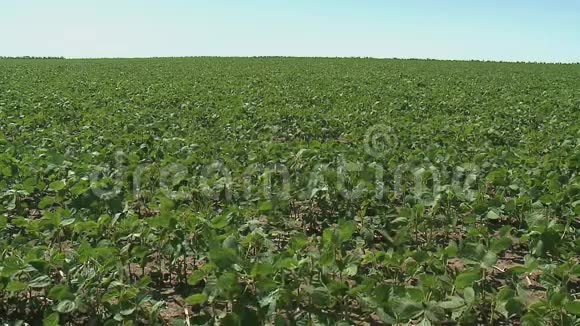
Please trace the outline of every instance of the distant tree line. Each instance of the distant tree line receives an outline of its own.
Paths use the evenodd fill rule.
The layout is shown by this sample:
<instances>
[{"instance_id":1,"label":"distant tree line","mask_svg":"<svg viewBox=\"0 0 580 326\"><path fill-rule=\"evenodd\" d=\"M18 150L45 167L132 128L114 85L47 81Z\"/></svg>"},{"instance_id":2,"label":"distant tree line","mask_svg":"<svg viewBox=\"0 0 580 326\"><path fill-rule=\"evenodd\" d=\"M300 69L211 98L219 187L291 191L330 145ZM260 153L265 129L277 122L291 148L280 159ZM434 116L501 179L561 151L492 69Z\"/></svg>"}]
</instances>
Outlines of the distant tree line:
<instances>
[{"instance_id":1,"label":"distant tree line","mask_svg":"<svg viewBox=\"0 0 580 326\"><path fill-rule=\"evenodd\" d=\"M4 56L0 56L0 59L40 59L65 59L65 58L61 56L61 57L43 56L20 56L16 57Z\"/></svg>"}]
</instances>

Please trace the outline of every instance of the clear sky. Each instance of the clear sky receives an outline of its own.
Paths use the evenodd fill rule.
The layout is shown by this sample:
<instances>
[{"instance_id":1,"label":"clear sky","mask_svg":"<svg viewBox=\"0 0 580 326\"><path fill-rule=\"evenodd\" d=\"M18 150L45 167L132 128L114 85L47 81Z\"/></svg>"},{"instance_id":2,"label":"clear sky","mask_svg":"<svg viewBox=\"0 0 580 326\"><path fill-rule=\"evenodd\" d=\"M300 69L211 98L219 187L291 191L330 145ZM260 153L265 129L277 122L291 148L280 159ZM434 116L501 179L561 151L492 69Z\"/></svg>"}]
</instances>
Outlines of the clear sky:
<instances>
[{"instance_id":1,"label":"clear sky","mask_svg":"<svg viewBox=\"0 0 580 326\"><path fill-rule=\"evenodd\" d=\"M179 56L342 56L353 56L454 59L477 59L515 61L580 62L580 0L486 0L403 0L399 1L355 0L148 0L0 0L0 55L10 56L122 57Z\"/></svg>"}]
</instances>

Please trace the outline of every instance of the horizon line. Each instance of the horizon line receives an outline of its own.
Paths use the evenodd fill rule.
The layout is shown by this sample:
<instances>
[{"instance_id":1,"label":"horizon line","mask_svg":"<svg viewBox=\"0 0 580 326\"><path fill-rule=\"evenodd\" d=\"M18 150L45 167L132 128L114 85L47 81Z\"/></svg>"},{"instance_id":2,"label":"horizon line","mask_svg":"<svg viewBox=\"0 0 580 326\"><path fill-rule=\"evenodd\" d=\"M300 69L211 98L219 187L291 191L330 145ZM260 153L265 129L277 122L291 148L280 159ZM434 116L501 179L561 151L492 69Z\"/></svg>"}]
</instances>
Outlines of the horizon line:
<instances>
[{"instance_id":1,"label":"horizon line","mask_svg":"<svg viewBox=\"0 0 580 326\"><path fill-rule=\"evenodd\" d=\"M580 63L580 61L541 61L519 60L506 60L484 59L450 59L422 57L390 57L368 56L305 56L283 55L259 55L247 56L225 55L202 55L180 56L128 56L92 57L78 57L56 56L32 56L28 55L18 56L4 56L0 55L0 59L15 59L32 60L36 59L40 60L44 59L49 60L106 60L123 59L127 60L134 59L176 59L199 58L230 58L235 59L254 58L271 59L276 58L299 59L365 59L388 60L405 60L428 61L459 62L501 63L534 64L576 65Z\"/></svg>"}]
</instances>

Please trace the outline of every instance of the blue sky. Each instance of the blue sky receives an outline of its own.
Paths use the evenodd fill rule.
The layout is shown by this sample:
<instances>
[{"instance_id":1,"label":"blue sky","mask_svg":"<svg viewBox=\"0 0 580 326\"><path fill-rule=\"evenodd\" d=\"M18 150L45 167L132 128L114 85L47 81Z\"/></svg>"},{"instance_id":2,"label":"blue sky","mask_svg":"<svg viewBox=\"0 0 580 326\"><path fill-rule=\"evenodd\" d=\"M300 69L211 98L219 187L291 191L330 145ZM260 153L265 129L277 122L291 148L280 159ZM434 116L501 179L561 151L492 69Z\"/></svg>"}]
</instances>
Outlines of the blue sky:
<instances>
[{"instance_id":1,"label":"blue sky","mask_svg":"<svg viewBox=\"0 0 580 326\"><path fill-rule=\"evenodd\" d=\"M0 0L0 55L16 56L20 55L82 57L139 57L162 56L245 56L268 55L303 56L354 56L453 59L476 59L513 61L580 62L580 0L525 1L521 0L504 1L414 0L397 1L359 0L245 0L156 0Z\"/></svg>"}]
</instances>

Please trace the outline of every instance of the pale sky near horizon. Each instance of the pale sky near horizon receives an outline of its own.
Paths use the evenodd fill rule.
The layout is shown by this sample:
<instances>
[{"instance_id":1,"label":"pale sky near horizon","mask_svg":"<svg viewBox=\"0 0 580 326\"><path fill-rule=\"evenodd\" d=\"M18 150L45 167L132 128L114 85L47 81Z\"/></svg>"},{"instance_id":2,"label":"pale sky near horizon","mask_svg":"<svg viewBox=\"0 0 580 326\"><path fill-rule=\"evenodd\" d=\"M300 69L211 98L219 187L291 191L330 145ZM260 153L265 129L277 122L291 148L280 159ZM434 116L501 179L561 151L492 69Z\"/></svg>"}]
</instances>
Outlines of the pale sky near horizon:
<instances>
[{"instance_id":1,"label":"pale sky near horizon","mask_svg":"<svg viewBox=\"0 0 580 326\"><path fill-rule=\"evenodd\" d=\"M222 0L84 0L0 0L0 56L63 56L71 58L90 57L214 56L317 56L342 57L355 56L393 58L471 59L505 61L580 62L580 0L527 1L521 0L504 1L416 0L397 1L361 0L248 0L244 1Z\"/></svg>"}]
</instances>

